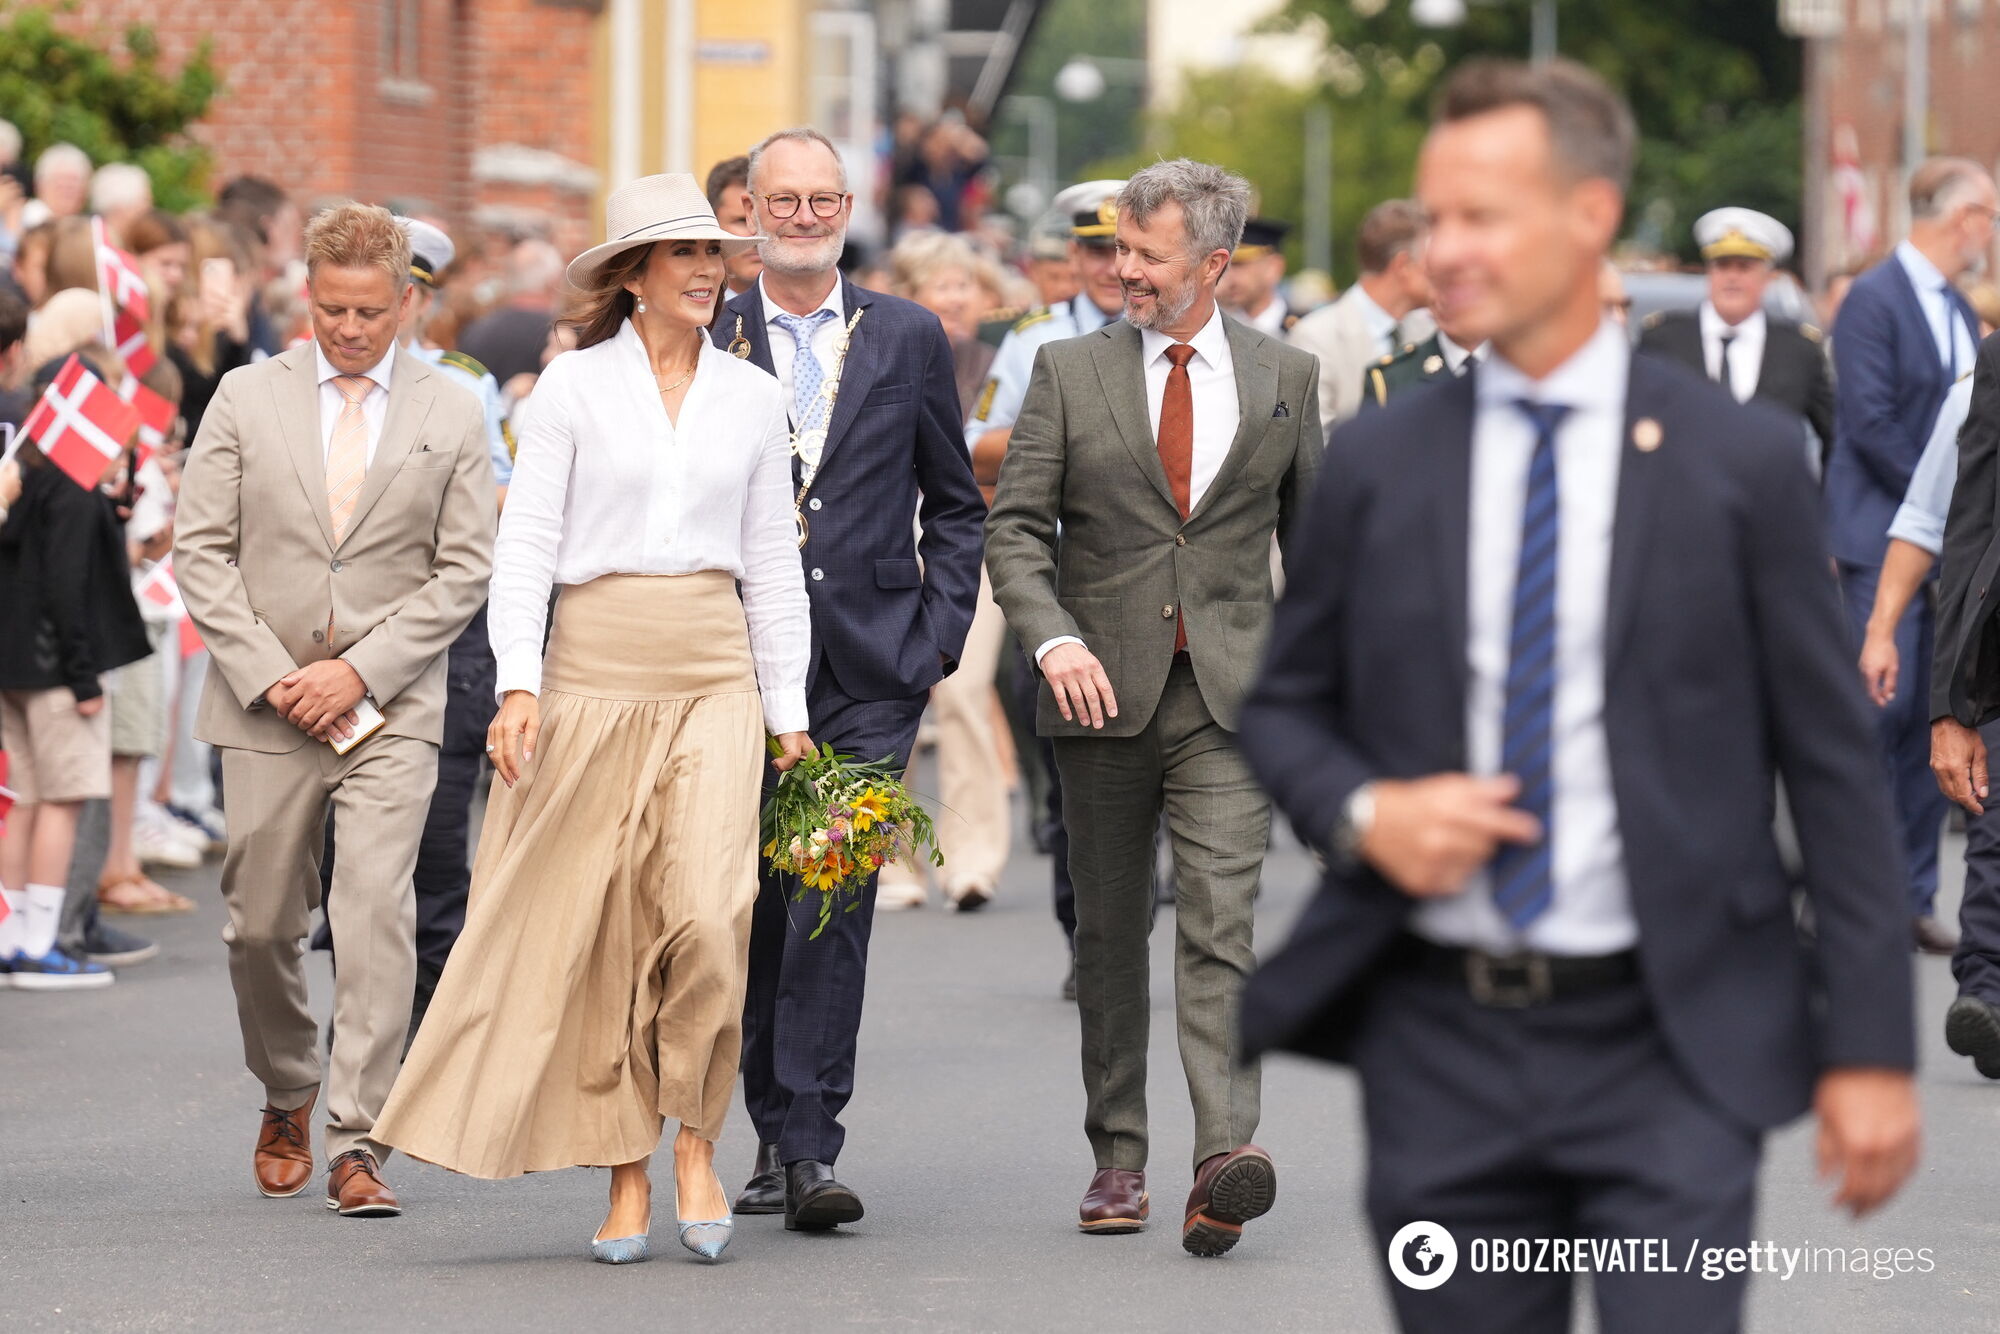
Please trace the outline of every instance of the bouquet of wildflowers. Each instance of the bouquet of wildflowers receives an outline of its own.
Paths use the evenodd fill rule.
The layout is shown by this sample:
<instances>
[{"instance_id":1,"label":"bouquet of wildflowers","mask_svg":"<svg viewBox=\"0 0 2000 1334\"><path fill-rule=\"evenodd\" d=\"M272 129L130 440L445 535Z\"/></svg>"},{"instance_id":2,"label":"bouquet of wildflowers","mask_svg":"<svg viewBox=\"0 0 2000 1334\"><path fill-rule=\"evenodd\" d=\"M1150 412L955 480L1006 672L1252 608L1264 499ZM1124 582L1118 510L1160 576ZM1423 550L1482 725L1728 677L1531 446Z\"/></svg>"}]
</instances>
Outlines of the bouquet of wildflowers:
<instances>
[{"instance_id":1,"label":"bouquet of wildflowers","mask_svg":"<svg viewBox=\"0 0 2000 1334\"><path fill-rule=\"evenodd\" d=\"M761 812L762 853L774 870L797 875L802 883L793 901L804 902L809 893L818 894L819 921L809 938L814 940L828 927L837 897L849 899L842 911L856 911L863 882L891 860L907 864L911 858L926 857L932 865L943 866L931 818L910 793L887 759L863 763L824 746L780 777L775 793ZM774 738L769 744L773 755L782 753Z\"/></svg>"}]
</instances>

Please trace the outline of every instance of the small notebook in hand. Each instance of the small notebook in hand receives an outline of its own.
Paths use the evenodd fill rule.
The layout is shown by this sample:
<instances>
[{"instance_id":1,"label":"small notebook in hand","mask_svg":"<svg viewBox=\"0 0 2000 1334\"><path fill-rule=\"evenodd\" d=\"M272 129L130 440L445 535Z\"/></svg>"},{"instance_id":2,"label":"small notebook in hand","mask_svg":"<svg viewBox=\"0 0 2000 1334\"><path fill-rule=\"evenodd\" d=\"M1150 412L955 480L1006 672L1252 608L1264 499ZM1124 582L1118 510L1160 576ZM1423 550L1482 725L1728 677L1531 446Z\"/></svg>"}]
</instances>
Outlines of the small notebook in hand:
<instances>
[{"instance_id":1,"label":"small notebook in hand","mask_svg":"<svg viewBox=\"0 0 2000 1334\"><path fill-rule=\"evenodd\" d=\"M344 755L382 726L386 718L371 699L364 696L352 711L357 719L354 731L345 741L330 732L326 741L338 755Z\"/></svg>"}]
</instances>

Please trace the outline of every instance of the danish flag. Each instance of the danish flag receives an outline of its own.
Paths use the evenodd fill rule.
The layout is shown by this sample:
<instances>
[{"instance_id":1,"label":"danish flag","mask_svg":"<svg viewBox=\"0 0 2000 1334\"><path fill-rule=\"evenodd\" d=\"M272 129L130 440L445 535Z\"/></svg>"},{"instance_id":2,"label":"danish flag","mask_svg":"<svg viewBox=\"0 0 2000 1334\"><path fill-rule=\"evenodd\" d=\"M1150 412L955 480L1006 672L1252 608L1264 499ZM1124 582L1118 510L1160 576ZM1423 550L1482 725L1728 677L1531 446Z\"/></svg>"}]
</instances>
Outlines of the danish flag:
<instances>
[{"instance_id":1,"label":"danish flag","mask_svg":"<svg viewBox=\"0 0 2000 1334\"><path fill-rule=\"evenodd\" d=\"M134 464L135 474L155 452L163 446L177 415L177 410L172 402L149 389L133 375L128 374L118 387L120 393L140 414L139 445Z\"/></svg>"},{"instance_id":2,"label":"danish flag","mask_svg":"<svg viewBox=\"0 0 2000 1334\"><path fill-rule=\"evenodd\" d=\"M143 375L149 372L158 361L142 323L127 311L121 309L114 317L112 335L114 346L127 367L135 375Z\"/></svg>"},{"instance_id":3,"label":"danish flag","mask_svg":"<svg viewBox=\"0 0 2000 1334\"><path fill-rule=\"evenodd\" d=\"M139 411L91 373L77 355L72 354L22 425L22 432L33 439L46 457L85 490L95 490L108 466L122 454L142 422Z\"/></svg>"},{"instance_id":4,"label":"danish flag","mask_svg":"<svg viewBox=\"0 0 2000 1334\"><path fill-rule=\"evenodd\" d=\"M150 294L144 277L132 256L111 243L102 216L93 216L91 220L100 288L107 293L118 308L131 313L137 322L143 323L150 316Z\"/></svg>"}]
</instances>

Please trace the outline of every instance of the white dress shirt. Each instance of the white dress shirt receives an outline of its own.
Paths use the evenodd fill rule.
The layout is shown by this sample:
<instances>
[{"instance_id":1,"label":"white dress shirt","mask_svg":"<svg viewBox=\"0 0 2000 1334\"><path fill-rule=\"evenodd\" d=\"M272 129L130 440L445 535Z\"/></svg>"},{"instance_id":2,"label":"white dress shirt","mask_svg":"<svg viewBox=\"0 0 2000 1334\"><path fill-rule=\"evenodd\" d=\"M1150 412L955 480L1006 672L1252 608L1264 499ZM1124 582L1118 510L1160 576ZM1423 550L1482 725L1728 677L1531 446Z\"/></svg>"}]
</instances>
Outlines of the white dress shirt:
<instances>
[{"instance_id":1,"label":"white dress shirt","mask_svg":"<svg viewBox=\"0 0 2000 1334\"><path fill-rule=\"evenodd\" d=\"M784 390L784 401L788 413L793 402L794 388L793 364L796 357L796 344L791 331L778 323L778 317L791 313L771 299L760 274L758 286L775 373ZM833 375L838 344L845 327L846 314L842 299L843 287L837 277L833 287L817 309L833 311L833 318L820 320L813 330L810 342L824 377Z\"/></svg>"},{"instance_id":2,"label":"white dress shirt","mask_svg":"<svg viewBox=\"0 0 2000 1334\"><path fill-rule=\"evenodd\" d=\"M1402 350L1397 341L1397 331L1400 321L1379 305L1358 281L1351 289L1368 331L1376 339L1378 355L1394 355Z\"/></svg>"},{"instance_id":3,"label":"white dress shirt","mask_svg":"<svg viewBox=\"0 0 2000 1334\"><path fill-rule=\"evenodd\" d=\"M1257 330L1275 338L1282 338L1287 331L1286 322L1290 312L1287 303L1282 295L1274 293L1263 310L1253 315L1246 312L1241 317L1244 323Z\"/></svg>"},{"instance_id":4,"label":"white dress shirt","mask_svg":"<svg viewBox=\"0 0 2000 1334\"><path fill-rule=\"evenodd\" d=\"M1493 904L1489 873L1479 871L1460 895L1422 901L1412 922L1417 933L1440 943L1505 954L1524 947L1569 956L1615 953L1636 943L1604 722L1608 587L1631 348L1621 327L1608 320L1570 360L1537 383L1493 353L1480 368L1472 445L1468 546L1468 688L1466 715L1469 769L1484 776L1499 773L1513 598L1535 430L1514 402L1522 398L1571 406L1555 441L1560 514L1557 583L1557 677L1553 713L1553 902L1524 932L1517 932Z\"/></svg>"},{"instance_id":5,"label":"white dress shirt","mask_svg":"<svg viewBox=\"0 0 2000 1334\"><path fill-rule=\"evenodd\" d=\"M1754 394L1760 379L1768 325L1764 312L1760 308L1734 326L1727 324L1707 299L1699 307L1698 318L1706 373L1711 380L1719 382L1723 356L1722 339L1726 332L1732 337L1728 352L1729 375L1728 388L1738 403L1748 402Z\"/></svg>"},{"instance_id":6,"label":"white dress shirt","mask_svg":"<svg viewBox=\"0 0 2000 1334\"><path fill-rule=\"evenodd\" d=\"M1931 328L1941 364L1962 375L1973 367L1976 352L1971 335L1947 294L1949 282L1938 268L1906 239L1899 243L1894 252L1914 287Z\"/></svg>"},{"instance_id":7,"label":"white dress shirt","mask_svg":"<svg viewBox=\"0 0 2000 1334\"><path fill-rule=\"evenodd\" d=\"M703 340L696 372L674 425L663 409L648 352L629 321L611 340L555 357L536 384L533 413L519 441L515 468L495 547L488 629L497 661L497 693L540 690L545 619L552 585L577 585L609 573L676 575L723 569L739 579L767 728L775 734L808 728L805 688L810 650L810 610L796 543L786 406L772 377ZM660 626L660 653L676 653L672 626Z\"/></svg>"},{"instance_id":8,"label":"white dress shirt","mask_svg":"<svg viewBox=\"0 0 2000 1334\"><path fill-rule=\"evenodd\" d=\"M375 383L362 398L361 408L367 429L366 466L372 466L386 418L390 380L397 350L393 347L372 369L364 373ZM344 373L332 365L316 338L314 342L319 400L319 420L323 466L328 457L335 428L343 412L346 399L334 380Z\"/></svg>"},{"instance_id":9,"label":"white dress shirt","mask_svg":"<svg viewBox=\"0 0 2000 1334\"><path fill-rule=\"evenodd\" d=\"M1200 330L1188 342L1196 351L1187 364L1193 413L1189 513L1198 507L1218 473L1238 431L1241 409L1223 314L1218 305ZM1166 385L1173 365L1165 353L1178 341L1156 329L1141 330L1142 362L1152 438L1157 443ZM1049 651L1060 644L1083 642L1074 636L1057 636L1038 647L1035 656L1038 665Z\"/></svg>"},{"instance_id":10,"label":"white dress shirt","mask_svg":"<svg viewBox=\"0 0 2000 1334\"><path fill-rule=\"evenodd\" d=\"M1488 345L1483 343L1471 349L1457 343L1440 328L1435 335L1446 362L1446 366L1455 376L1463 374L1466 361L1471 360L1476 364L1484 361L1488 351Z\"/></svg>"}]
</instances>

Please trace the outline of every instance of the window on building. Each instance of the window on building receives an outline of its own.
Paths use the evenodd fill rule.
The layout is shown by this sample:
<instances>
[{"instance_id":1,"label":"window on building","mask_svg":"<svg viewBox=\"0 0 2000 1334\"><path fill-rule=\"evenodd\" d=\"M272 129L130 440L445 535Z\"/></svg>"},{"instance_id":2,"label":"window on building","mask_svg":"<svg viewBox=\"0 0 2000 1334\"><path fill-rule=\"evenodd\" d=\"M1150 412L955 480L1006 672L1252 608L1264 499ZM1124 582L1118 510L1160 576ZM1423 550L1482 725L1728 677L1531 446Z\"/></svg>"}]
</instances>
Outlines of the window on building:
<instances>
[{"instance_id":1,"label":"window on building","mask_svg":"<svg viewBox=\"0 0 2000 1334\"><path fill-rule=\"evenodd\" d=\"M382 0L382 74L385 79L413 83L420 82L422 77L421 52L421 32L422 0Z\"/></svg>"}]
</instances>

